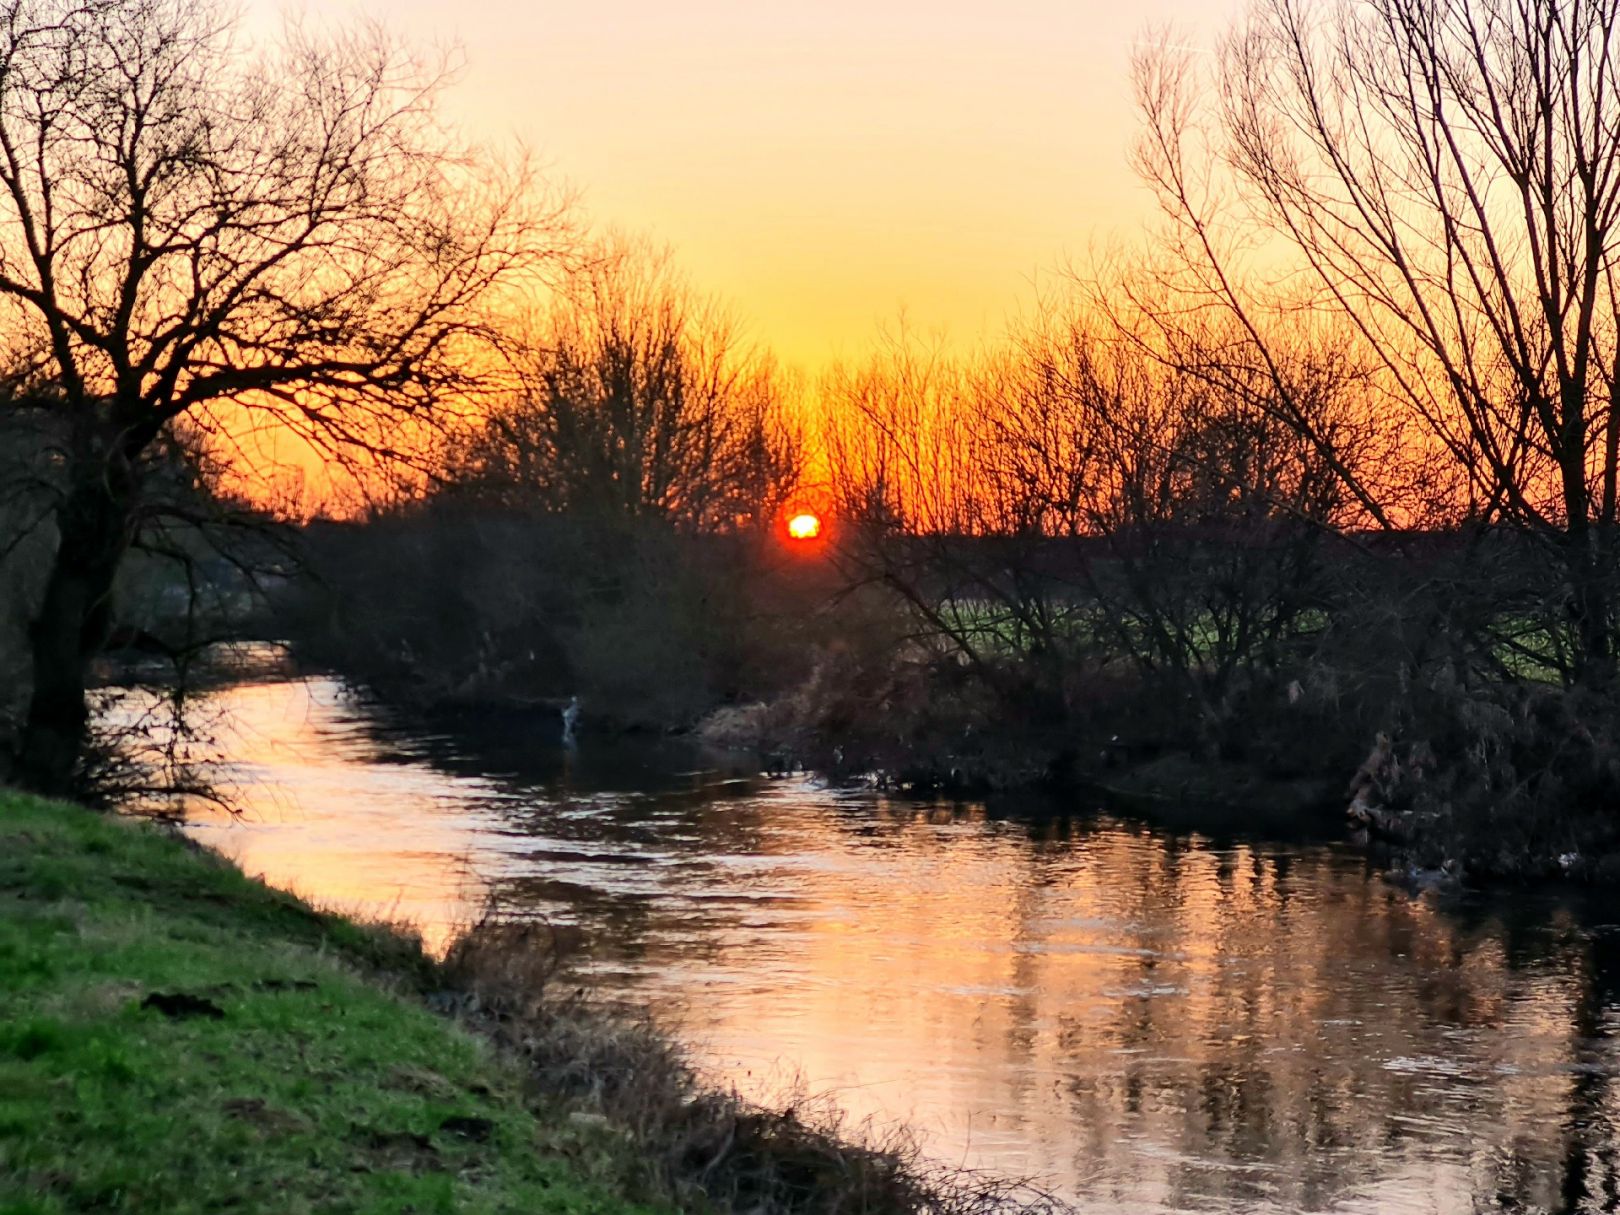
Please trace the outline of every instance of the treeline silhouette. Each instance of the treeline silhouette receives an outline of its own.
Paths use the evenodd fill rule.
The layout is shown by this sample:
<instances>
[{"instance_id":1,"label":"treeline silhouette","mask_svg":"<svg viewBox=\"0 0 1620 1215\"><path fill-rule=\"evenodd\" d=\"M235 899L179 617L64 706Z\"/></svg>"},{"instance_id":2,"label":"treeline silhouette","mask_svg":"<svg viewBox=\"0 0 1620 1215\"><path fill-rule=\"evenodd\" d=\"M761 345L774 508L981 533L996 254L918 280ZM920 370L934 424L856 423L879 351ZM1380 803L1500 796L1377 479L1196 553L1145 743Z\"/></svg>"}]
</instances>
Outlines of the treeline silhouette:
<instances>
[{"instance_id":1,"label":"treeline silhouette","mask_svg":"<svg viewBox=\"0 0 1620 1215\"><path fill-rule=\"evenodd\" d=\"M597 251L560 291L551 309L511 340L517 383L509 395L440 437L431 483L361 520L312 526L307 535L313 578L296 610L306 651L366 676L394 694L428 702L545 704L583 695L593 714L621 728L687 725L718 703L774 693L804 669L806 638L794 636L783 599L793 591L770 531L803 478L806 446L788 383L771 363L736 340L730 322L685 287L661 252L617 241Z\"/></svg>"},{"instance_id":2,"label":"treeline silhouette","mask_svg":"<svg viewBox=\"0 0 1620 1215\"><path fill-rule=\"evenodd\" d=\"M1354 333L1292 322L1268 335L1275 375L1268 393L1227 379L1221 332L1211 329L1201 365L1164 359L1089 293L1054 302L995 349L962 361L901 334L864 363L836 368L815 386L813 409L764 364L715 339L709 313L643 250L621 250L593 266L534 340L522 390L448 443L436 483L364 519L308 529L312 569L293 618L305 652L418 703L533 707L544 742L557 707L580 695L591 728L693 731L708 742L754 752L762 765L872 774L897 786L964 789L1102 783L1120 792L1342 813L1354 773L1357 819L1432 865L1455 858L1482 872L1594 871L1608 848L1608 816L1590 812L1615 788L1609 696L1590 679L1558 551L1470 506L1421 441L1389 414ZM827 516L823 537L806 545L785 537L784 515L809 501Z\"/></svg>"}]
</instances>

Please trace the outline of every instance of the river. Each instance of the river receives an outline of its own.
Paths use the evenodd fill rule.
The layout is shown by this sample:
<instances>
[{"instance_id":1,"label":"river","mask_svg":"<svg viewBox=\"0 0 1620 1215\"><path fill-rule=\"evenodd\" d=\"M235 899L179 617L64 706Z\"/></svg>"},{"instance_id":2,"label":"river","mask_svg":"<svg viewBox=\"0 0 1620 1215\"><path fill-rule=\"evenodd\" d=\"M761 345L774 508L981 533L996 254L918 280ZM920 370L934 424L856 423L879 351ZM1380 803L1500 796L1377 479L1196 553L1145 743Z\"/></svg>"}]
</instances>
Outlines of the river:
<instances>
[{"instance_id":1,"label":"river","mask_svg":"<svg viewBox=\"0 0 1620 1215\"><path fill-rule=\"evenodd\" d=\"M1620 1191L1620 910L1570 894L1421 896L1383 881L1356 851L1330 838L1213 834L1037 800L918 802L801 779L761 780L658 747L611 745L586 735L568 752L551 719L529 717L442 732L372 705L331 677L246 679L205 696L239 815L193 806L185 830L268 880L336 908L412 921L435 948L490 902L579 930L582 964L601 991L651 1005L716 1076L766 1100L797 1081L861 1118L910 1123L938 1159L1035 1178L1090 1211L1422 1211L1615 1209Z\"/></svg>"}]
</instances>

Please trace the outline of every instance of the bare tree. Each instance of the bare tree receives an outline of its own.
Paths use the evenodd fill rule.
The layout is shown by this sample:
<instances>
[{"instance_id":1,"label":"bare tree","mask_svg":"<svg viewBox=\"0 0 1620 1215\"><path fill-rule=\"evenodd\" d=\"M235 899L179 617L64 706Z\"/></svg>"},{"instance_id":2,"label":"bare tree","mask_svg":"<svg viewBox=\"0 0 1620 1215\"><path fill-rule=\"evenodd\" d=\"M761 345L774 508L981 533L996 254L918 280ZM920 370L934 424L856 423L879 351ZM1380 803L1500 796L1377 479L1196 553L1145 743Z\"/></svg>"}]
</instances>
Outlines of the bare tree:
<instances>
[{"instance_id":1,"label":"bare tree","mask_svg":"<svg viewBox=\"0 0 1620 1215\"><path fill-rule=\"evenodd\" d=\"M1070 627L1139 664L1146 673L1172 677L1212 708L1237 670L1261 667L1274 670L1319 592L1316 566L1322 541L1345 520L1344 488L1311 444L1262 405L1190 371L1148 357L1094 316L1083 313L1065 323L1035 327L1023 336L1014 369L980 412L990 430L988 481L1044 534L1072 539L1062 559L1046 561L1064 599L1078 607ZM1355 429L1346 416L1355 403L1355 375L1321 351L1295 345L1280 368L1294 403L1353 469L1362 464Z\"/></svg>"},{"instance_id":2,"label":"bare tree","mask_svg":"<svg viewBox=\"0 0 1620 1215\"><path fill-rule=\"evenodd\" d=\"M945 645L990 683L999 681L995 658L1008 632L1020 628L1018 611L1003 612L995 589L984 585L986 570L970 540L990 530L970 370L945 355L937 343L919 339L901 327L864 364L835 366L821 385L823 434L832 498L841 529L834 555L850 585L876 584L895 594L916 626L918 642Z\"/></svg>"},{"instance_id":3,"label":"bare tree","mask_svg":"<svg viewBox=\"0 0 1620 1215\"><path fill-rule=\"evenodd\" d=\"M1173 335L1187 315L1214 308L1233 320L1245 339L1238 366L1277 383L1276 410L1332 460L1334 450L1293 406L1270 350L1269 327L1279 310L1300 309L1351 324L1378 362L1381 394L1420 424L1423 444L1450 463L1464 513L1526 531L1555 555L1566 583L1568 626L1576 642L1575 679L1605 682L1614 668L1617 479L1620 475L1620 298L1615 272L1620 243L1620 3L1615 0L1258 0L1250 16L1220 47L1217 97L1201 95L1196 59L1163 46L1140 57L1135 77L1147 127L1138 161L1172 219L1170 248L1180 255L1179 306L1154 309L1162 332ZM1402 520L1371 487L1344 476L1369 516L1387 527Z\"/></svg>"},{"instance_id":4,"label":"bare tree","mask_svg":"<svg viewBox=\"0 0 1620 1215\"><path fill-rule=\"evenodd\" d=\"M605 520L653 520L696 531L722 531L768 523L802 473L803 445L786 400L786 383L771 362L739 341L734 326L715 306L694 296L671 267L667 254L634 243L613 245L570 277L518 356L521 380L511 398L479 421L448 462L447 479L456 490L509 504Z\"/></svg>"},{"instance_id":5,"label":"bare tree","mask_svg":"<svg viewBox=\"0 0 1620 1215\"><path fill-rule=\"evenodd\" d=\"M830 469L844 524L836 555L850 578L888 587L914 623L917 639L949 653L1005 698L1053 719L1076 711L1087 673L1126 658L1157 686L1193 700L1206 721L1219 725L1231 689L1275 674L1299 652L1323 605L1322 553L1326 541L1357 515L1343 483L1313 441L1282 420L1275 402L1237 389L1220 370L1222 346L1182 347L1175 362L1152 355L1081 300L1053 303L1013 334L1009 345L964 366L903 342L861 368L838 372L828 381ZM1369 430L1358 421L1365 372L1333 344L1297 340L1274 348L1290 406L1335 453L1337 465L1365 476Z\"/></svg>"},{"instance_id":6,"label":"bare tree","mask_svg":"<svg viewBox=\"0 0 1620 1215\"><path fill-rule=\"evenodd\" d=\"M56 553L31 634L33 688L17 760L22 781L55 792L68 787L86 728L85 669L109 626L113 581L137 525L142 455L176 419L263 410L337 460L381 460L397 450L402 418L421 417L474 390L496 361L477 355L492 336L486 305L554 257L563 228L557 207L537 204L527 172L506 173L450 137L434 119L447 68L414 59L375 29L323 37L292 28L278 50L253 56L236 45L227 11L208 0L6 0L0 7L0 300L11 341L55 387L63 484L54 505Z\"/></svg>"}]
</instances>

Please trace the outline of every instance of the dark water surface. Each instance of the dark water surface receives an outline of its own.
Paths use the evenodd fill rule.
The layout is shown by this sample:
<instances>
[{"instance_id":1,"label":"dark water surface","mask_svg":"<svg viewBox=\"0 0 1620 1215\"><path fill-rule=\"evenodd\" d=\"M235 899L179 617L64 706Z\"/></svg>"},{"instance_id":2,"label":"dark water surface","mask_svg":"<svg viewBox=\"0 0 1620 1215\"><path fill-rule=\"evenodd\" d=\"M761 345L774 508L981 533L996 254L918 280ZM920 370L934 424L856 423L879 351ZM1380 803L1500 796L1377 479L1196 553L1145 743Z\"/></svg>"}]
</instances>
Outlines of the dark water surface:
<instances>
[{"instance_id":1,"label":"dark water surface","mask_svg":"<svg viewBox=\"0 0 1620 1215\"><path fill-rule=\"evenodd\" d=\"M243 683L211 694L231 714L223 742L246 813L237 821L199 807L187 830L273 882L342 908L414 920L435 944L492 898L581 928L597 983L666 1011L699 1060L749 1092L769 1095L795 1073L859 1117L910 1121L940 1158L1039 1178L1089 1211L1457 1211L1610 1209L1620 1203L1620 913L1575 896L1416 897L1377 878L1359 854L1332 842L1197 835L1076 807L1020 802L923 804L799 781L742 780L687 757L593 745L565 754L552 719L513 721L451 736L392 719L328 678Z\"/></svg>"}]
</instances>

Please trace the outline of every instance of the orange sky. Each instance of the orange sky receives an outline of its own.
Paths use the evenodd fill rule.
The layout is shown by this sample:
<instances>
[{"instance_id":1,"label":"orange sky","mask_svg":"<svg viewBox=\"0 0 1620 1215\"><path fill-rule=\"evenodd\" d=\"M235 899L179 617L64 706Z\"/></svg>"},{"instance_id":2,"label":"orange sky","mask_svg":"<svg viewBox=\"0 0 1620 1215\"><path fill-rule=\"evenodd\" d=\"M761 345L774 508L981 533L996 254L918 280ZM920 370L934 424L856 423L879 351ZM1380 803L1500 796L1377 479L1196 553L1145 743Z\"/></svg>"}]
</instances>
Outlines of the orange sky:
<instances>
[{"instance_id":1,"label":"orange sky","mask_svg":"<svg viewBox=\"0 0 1620 1215\"><path fill-rule=\"evenodd\" d=\"M375 13L419 43L458 41L466 50L467 72L450 99L452 112L472 134L520 138L581 190L593 221L667 240L696 285L728 300L752 337L812 373L837 355L860 356L879 327L905 313L910 328L964 343L998 331L1041 272L1137 229L1154 206L1124 162L1135 127L1126 75L1132 42L1165 24L1205 45L1236 9L1236 0L1006 0L968 4L947 0L475 0L453 6L440 0L309 0L303 11L320 20ZM250 31L281 10L272 0L251 0Z\"/></svg>"}]
</instances>

